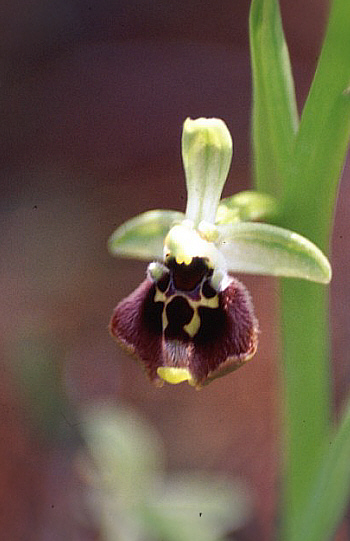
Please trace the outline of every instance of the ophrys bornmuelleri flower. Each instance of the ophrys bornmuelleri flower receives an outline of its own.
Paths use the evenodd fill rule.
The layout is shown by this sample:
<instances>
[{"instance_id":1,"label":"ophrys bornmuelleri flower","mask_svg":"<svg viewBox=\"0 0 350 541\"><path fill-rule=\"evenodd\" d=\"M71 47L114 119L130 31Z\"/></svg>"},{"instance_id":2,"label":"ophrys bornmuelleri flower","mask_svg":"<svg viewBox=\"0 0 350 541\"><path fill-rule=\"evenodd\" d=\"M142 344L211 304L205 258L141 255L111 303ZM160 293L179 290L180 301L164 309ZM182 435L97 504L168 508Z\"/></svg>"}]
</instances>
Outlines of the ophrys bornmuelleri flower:
<instances>
[{"instance_id":1,"label":"ophrys bornmuelleri flower","mask_svg":"<svg viewBox=\"0 0 350 541\"><path fill-rule=\"evenodd\" d=\"M302 236L279 227L252 221L268 217L276 213L275 201L267 195L252 191L242 192L220 201L222 190L229 171L233 151L230 133L222 120L200 118L195 120L187 119L183 125L182 152L188 196L186 211L157 210L146 212L126 222L116 230L109 240L110 251L115 255L157 260L149 264L146 278L136 290L118 304L114 311L110 324L110 332L117 341L139 357L149 378L157 384L187 381L198 389L216 378L236 369L250 359L257 350L258 336L258 324L250 296L244 285L233 276L231 272L242 272L299 278L328 283L331 277L331 270L328 260L316 246Z\"/></svg>"}]
</instances>

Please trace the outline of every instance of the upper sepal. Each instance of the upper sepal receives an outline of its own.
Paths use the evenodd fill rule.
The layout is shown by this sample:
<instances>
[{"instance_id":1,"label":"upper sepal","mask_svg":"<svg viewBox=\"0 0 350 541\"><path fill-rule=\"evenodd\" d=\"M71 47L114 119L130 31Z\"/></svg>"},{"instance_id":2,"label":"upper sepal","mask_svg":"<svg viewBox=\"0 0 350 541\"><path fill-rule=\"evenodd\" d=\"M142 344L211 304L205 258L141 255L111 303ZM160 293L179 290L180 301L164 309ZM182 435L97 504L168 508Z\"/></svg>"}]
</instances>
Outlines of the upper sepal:
<instances>
[{"instance_id":1,"label":"upper sepal","mask_svg":"<svg viewBox=\"0 0 350 541\"><path fill-rule=\"evenodd\" d=\"M187 118L183 125L182 142L182 156L186 179L187 191L187 197L186 218L192 221L197 226L203 219L214 224L217 208L220 200L223 187L229 171L233 152L233 145L230 133L226 125L222 120L215 118L199 118L194 120Z\"/></svg>"},{"instance_id":2,"label":"upper sepal","mask_svg":"<svg viewBox=\"0 0 350 541\"><path fill-rule=\"evenodd\" d=\"M225 257L229 269L234 272L239 272L299 278L326 284L330 282L332 273L330 264L327 258L315 244L298 234L279 227L261 223L240 222L232 225L221 225L217 226L219 237L216 243Z\"/></svg>"},{"instance_id":3,"label":"upper sepal","mask_svg":"<svg viewBox=\"0 0 350 541\"><path fill-rule=\"evenodd\" d=\"M174 223L183 221L185 217L183 213L177 211L167 210L151 210L143 213L125 222L115 230L108 240L108 247L111 254L119 256L130 257L144 260L159 259L163 259L163 247L164 239Z\"/></svg>"}]
</instances>

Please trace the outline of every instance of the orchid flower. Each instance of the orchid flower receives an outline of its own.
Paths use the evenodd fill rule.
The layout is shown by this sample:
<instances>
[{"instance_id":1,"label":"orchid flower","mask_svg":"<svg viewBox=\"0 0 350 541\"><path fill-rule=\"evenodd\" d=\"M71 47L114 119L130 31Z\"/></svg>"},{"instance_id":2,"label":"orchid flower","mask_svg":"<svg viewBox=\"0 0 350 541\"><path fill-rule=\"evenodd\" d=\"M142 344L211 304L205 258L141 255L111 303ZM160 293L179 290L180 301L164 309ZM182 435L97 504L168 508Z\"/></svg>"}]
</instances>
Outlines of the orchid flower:
<instances>
[{"instance_id":1,"label":"orchid flower","mask_svg":"<svg viewBox=\"0 0 350 541\"><path fill-rule=\"evenodd\" d=\"M276 209L275 201L267 195L251 191L242 192L220 201L221 193L229 171L233 152L233 144L228 128L222 120L201 118L194 120L187 118L184 124L182 138L182 153L188 196L186 213L169 210L153 210L134 217L120 226L109 239L109 251L114 255L154 261L149 264L146 278L136 290L118 304L114 311L110 324L110 332L119 343L139 358L150 380L161 386L165 381L174 384L186 381L198 389L214 379L238 368L252 358L257 349L259 329L250 295L245 286L230 273L239 272L301 278L327 284L331 278L331 267L325 255L311 242L298 234L276 226L252 221L273 215Z\"/></svg>"}]
</instances>

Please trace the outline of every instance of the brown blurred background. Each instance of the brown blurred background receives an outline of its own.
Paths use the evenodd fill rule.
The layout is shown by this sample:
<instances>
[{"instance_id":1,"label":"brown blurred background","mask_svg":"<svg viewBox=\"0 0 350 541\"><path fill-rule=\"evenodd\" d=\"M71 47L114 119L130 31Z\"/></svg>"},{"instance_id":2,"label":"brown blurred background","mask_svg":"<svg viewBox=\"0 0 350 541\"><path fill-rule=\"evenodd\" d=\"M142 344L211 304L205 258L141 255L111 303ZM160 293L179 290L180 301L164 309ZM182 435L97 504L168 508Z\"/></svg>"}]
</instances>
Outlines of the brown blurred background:
<instances>
[{"instance_id":1,"label":"brown blurred background","mask_svg":"<svg viewBox=\"0 0 350 541\"><path fill-rule=\"evenodd\" d=\"M1 335L0 430L0 539L36 541L97 539L98 526L85 507L83 489L74 469L74 455L81 442L75 414L81 404L106 397L136 407L158 429L165 442L169 471L198 469L221 472L244 480L254 493L254 519L240 539L270 541L275 523L280 462L279 409L280 392L278 356L278 283L268 278L242 277L254 298L262 332L260 350L254 361L237 373L217 381L199 393L185 385L155 389L147 382L139 366L114 345L106 330L113 306L143 280L146 264L110 258L105 241L116 226L129 217L152 208L184 209L186 195L180 155L181 124L187 116L218 116L226 120L235 141L235 156L224 195L252 186L249 138L251 91L248 34L249 1L149 0L24 0L16 2L4 1L1 8L0 148L1 158L0 331ZM350 373L347 357L350 340L348 324L350 289L347 279L350 269L348 243L350 192L345 180L349 178L349 168L345 170L336 221L333 248L334 271L332 309L336 401L340 404L349 387ZM296 81L298 103L302 106L314 71L327 18L327 2L319 0L283 0L282 10ZM77 520L76 506L86 516Z\"/></svg>"}]
</instances>

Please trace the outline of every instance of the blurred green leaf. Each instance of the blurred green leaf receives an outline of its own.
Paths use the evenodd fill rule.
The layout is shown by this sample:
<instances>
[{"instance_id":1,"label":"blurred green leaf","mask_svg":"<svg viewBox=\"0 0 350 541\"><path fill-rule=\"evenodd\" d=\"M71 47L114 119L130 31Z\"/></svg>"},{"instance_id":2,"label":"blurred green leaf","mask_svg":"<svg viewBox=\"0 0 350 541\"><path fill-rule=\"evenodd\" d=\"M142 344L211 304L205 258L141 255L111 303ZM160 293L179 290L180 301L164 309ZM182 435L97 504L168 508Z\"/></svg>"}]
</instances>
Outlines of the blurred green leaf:
<instances>
[{"instance_id":1,"label":"blurred green leaf","mask_svg":"<svg viewBox=\"0 0 350 541\"><path fill-rule=\"evenodd\" d=\"M277 200L270 195L251 190L243 191L221 200L217 211L215 223L218 224L227 224L239 221L266 220L273 220L278 214L278 205Z\"/></svg>"},{"instance_id":2,"label":"blurred green leaf","mask_svg":"<svg viewBox=\"0 0 350 541\"><path fill-rule=\"evenodd\" d=\"M215 541L223 538L224 534L240 527L248 520L251 510L251 502L245 487L209 475L197 474L186 475L182 474L175 477L169 478L158 498L150 503L145 510L145 517L151 533L157 533L157 539L172 541L191 541L195 540L206 541Z\"/></svg>"},{"instance_id":3,"label":"blurred green leaf","mask_svg":"<svg viewBox=\"0 0 350 541\"><path fill-rule=\"evenodd\" d=\"M303 237L291 231L275 226L259 223L241 222L236 224L217 226L219 234L218 244L227 261L229 269L236 272L241 272L300 278L323 283L328 283L331 278L331 268L327 259L315 245Z\"/></svg>"},{"instance_id":4,"label":"blurred green leaf","mask_svg":"<svg viewBox=\"0 0 350 541\"><path fill-rule=\"evenodd\" d=\"M280 196L283 189L284 168L291 158L295 135L298 125L298 118L293 80L287 47L283 31L278 0L252 0L249 19L251 59L253 88L252 136L254 156L255 176L255 185L258 191L270 193L275 196Z\"/></svg>"},{"instance_id":5,"label":"blurred green leaf","mask_svg":"<svg viewBox=\"0 0 350 541\"><path fill-rule=\"evenodd\" d=\"M108 241L108 246L109 250L112 255L148 260L156 258L163 259L163 243L165 237L172 225L176 222L180 222L185 219L185 215L181 212L168 210L152 210L141 214L125 222L120 226L116 230L111 236Z\"/></svg>"},{"instance_id":6,"label":"blurred green leaf","mask_svg":"<svg viewBox=\"0 0 350 541\"><path fill-rule=\"evenodd\" d=\"M146 425L144 421L131 410L124 408L115 408L108 404L97 404L81 414L81 430L90 451L98 469L104 489L114 491L118 489L120 499L134 504L143 498L151 486L163 472L164 464L164 455L162 443L156 432Z\"/></svg>"},{"instance_id":7,"label":"blurred green leaf","mask_svg":"<svg viewBox=\"0 0 350 541\"><path fill-rule=\"evenodd\" d=\"M246 488L241 483L233 483L213 475L197 474L188 475L182 474L167 478L164 473L164 457L162 443L157 433L133 411L127 408L116 408L109 404L104 403L87 408L81 412L81 431L95 464L95 476L88 472L87 478L91 480L92 490L91 498L94 512L101 509L101 518L102 540L107 541L146 541L192 541L197 538L203 541L219 541L226 532L242 526L250 516L251 508L250 498Z\"/></svg>"}]
</instances>

